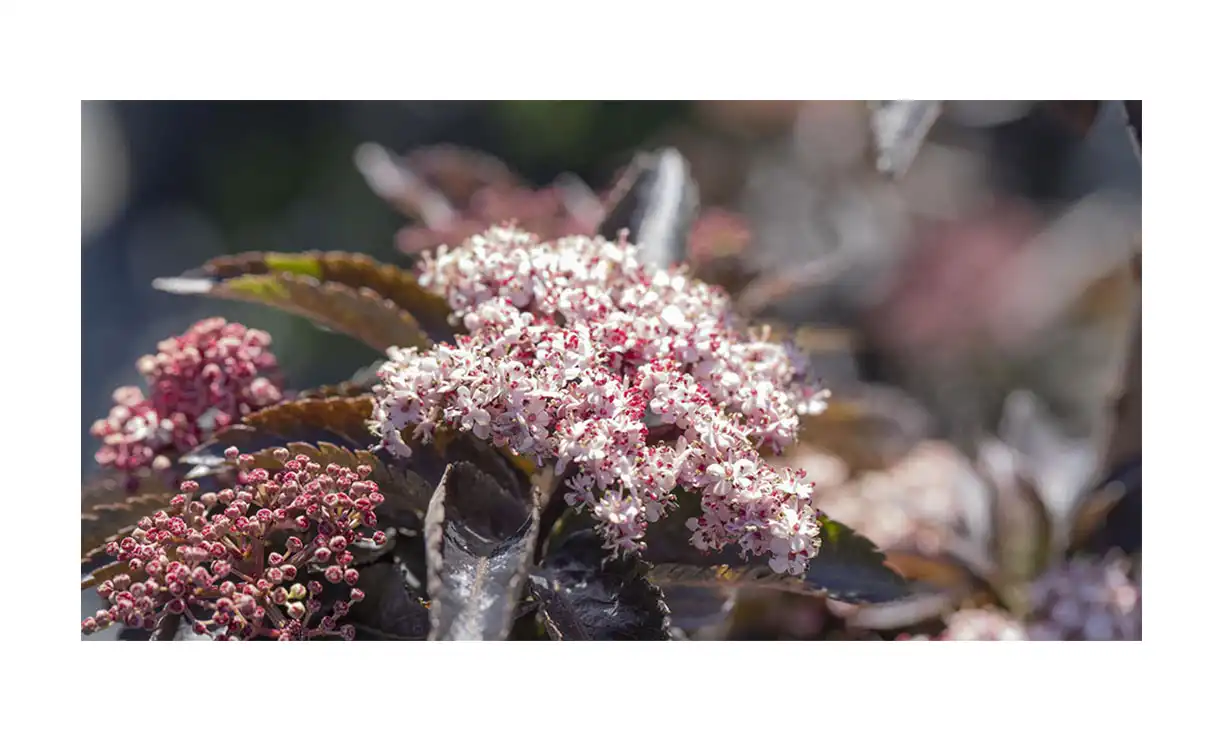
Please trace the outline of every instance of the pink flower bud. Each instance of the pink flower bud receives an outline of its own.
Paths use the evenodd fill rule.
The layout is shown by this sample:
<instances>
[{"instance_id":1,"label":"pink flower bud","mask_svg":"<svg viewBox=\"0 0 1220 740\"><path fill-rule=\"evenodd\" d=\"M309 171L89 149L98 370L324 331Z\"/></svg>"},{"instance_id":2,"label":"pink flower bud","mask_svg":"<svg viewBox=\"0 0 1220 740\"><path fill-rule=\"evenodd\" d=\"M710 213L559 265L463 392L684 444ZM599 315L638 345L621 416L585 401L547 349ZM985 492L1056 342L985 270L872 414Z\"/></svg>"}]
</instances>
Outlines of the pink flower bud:
<instances>
[{"instance_id":1,"label":"pink flower bud","mask_svg":"<svg viewBox=\"0 0 1220 740\"><path fill-rule=\"evenodd\" d=\"M362 590L357 588L353 588L350 593L350 601L354 603L358 603L364 600L365 594Z\"/></svg>"},{"instance_id":2,"label":"pink flower bud","mask_svg":"<svg viewBox=\"0 0 1220 740\"><path fill-rule=\"evenodd\" d=\"M294 600L299 600L305 598L307 591L304 585L297 583L288 588L288 597Z\"/></svg>"},{"instance_id":3,"label":"pink flower bud","mask_svg":"<svg viewBox=\"0 0 1220 740\"><path fill-rule=\"evenodd\" d=\"M372 538L375 545L380 546L385 544L387 540L387 536L385 532L379 530L373 533Z\"/></svg>"},{"instance_id":4,"label":"pink flower bud","mask_svg":"<svg viewBox=\"0 0 1220 740\"><path fill-rule=\"evenodd\" d=\"M299 620L304 618L306 613L306 609L305 605L298 601L291 601L285 608L289 617Z\"/></svg>"},{"instance_id":5,"label":"pink flower bud","mask_svg":"<svg viewBox=\"0 0 1220 740\"><path fill-rule=\"evenodd\" d=\"M342 568L335 565L326 568L324 575L327 580L332 583L338 583L344 580L344 572Z\"/></svg>"},{"instance_id":6,"label":"pink flower bud","mask_svg":"<svg viewBox=\"0 0 1220 740\"><path fill-rule=\"evenodd\" d=\"M285 580L292 580L296 578L297 574L297 567L288 563L281 568Z\"/></svg>"},{"instance_id":7,"label":"pink flower bud","mask_svg":"<svg viewBox=\"0 0 1220 740\"><path fill-rule=\"evenodd\" d=\"M358 582L360 573L357 570L348 568L343 574L343 579L349 586L353 586Z\"/></svg>"},{"instance_id":8,"label":"pink flower bud","mask_svg":"<svg viewBox=\"0 0 1220 740\"><path fill-rule=\"evenodd\" d=\"M314 551L314 561L320 563L324 563L330 560L331 552L327 547L321 547Z\"/></svg>"}]
</instances>

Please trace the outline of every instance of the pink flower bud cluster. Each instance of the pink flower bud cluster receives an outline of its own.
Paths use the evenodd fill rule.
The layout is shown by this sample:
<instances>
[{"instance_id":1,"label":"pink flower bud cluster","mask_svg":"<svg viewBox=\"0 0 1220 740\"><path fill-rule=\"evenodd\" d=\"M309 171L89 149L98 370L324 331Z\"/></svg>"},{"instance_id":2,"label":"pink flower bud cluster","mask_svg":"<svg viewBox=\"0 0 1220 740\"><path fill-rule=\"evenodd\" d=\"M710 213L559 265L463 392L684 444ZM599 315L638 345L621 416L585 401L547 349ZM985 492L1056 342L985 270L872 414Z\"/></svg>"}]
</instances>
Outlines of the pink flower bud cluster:
<instances>
[{"instance_id":1,"label":"pink flower bud cluster","mask_svg":"<svg viewBox=\"0 0 1220 740\"><path fill-rule=\"evenodd\" d=\"M202 443L212 433L233 423L247 413L282 401L277 361L268 348L271 342L269 334L218 318L199 321L183 335L159 342L156 354L144 356L136 364L148 387L148 395L132 385L115 390L114 405L107 418L94 422L90 433L103 442L95 458L101 465L131 472L169 467L172 453L182 453Z\"/></svg>"},{"instance_id":2,"label":"pink flower bud cluster","mask_svg":"<svg viewBox=\"0 0 1220 740\"><path fill-rule=\"evenodd\" d=\"M302 455L290 459L287 449L274 451L284 467L273 475L263 468L251 468L252 458L229 447L225 455L239 466L239 486L198 496L198 483L186 481L168 509L141 520L130 536L107 546L107 553L128 565L128 572L102 582L97 591L111 606L82 622L82 632L90 633L117 623L151 630L169 615L181 615L196 633L220 640L262 638L289 640L334 636L354 639L354 627L336 624L365 594L355 587L359 579L350 545L364 539L382 545L386 535L380 531L364 534L377 524L375 508L385 500L365 465L353 470L333 464L324 468ZM351 592L326 611L321 601L324 580Z\"/></svg>"},{"instance_id":3,"label":"pink flower bud cluster","mask_svg":"<svg viewBox=\"0 0 1220 740\"><path fill-rule=\"evenodd\" d=\"M461 246L423 255L420 284L442 294L470 334L425 351L391 349L381 372L373 428L388 449L404 457L412 454L404 432L426 442L438 425L469 433L567 471L567 503L591 509L611 550L638 551L647 526L676 505L673 490L682 488L702 494L702 516L688 520L694 546L706 552L737 543L745 554L768 555L775 571L800 574L820 546L817 510L803 472L776 469L762 459L759 448L782 449L796 438L799 414L820 412L828 392L804 384L804 369L792 350L742 328L722 290L690 278L685 269L659 270L639 262L634 245L575 235L547 243L528 233L505 226L471 238Z\"/></svg>"}]
</instances>

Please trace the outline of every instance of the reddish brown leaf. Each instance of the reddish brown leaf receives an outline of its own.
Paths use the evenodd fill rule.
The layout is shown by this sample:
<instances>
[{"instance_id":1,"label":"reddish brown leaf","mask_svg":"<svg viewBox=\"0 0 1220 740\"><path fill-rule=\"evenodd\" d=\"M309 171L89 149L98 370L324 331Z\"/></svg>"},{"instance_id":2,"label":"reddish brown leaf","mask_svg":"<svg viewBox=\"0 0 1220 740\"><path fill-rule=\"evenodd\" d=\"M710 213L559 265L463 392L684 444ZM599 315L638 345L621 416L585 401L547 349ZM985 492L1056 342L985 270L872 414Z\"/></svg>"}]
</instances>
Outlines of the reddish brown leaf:
<instances>
[{"instance_id":1,"label":"reddish brown leaf","mask_svg":"<svg viewBox=\"0 0 1220 740\"><path fill-rule=\"evenodd\" d=\"M152 473L139 478L133 486L129 486L125 476L104 472L82 489L81 540L82 564L88 564L103 555L106 544L123 536L131 530L140 518L151 515L166 506L177 491L170 477Z\"/></svg>"},{"instance_id":2,"label":"reddish brown leaf","mask_svg":"<svg viewBox=\"0 0 1220 740\"><path fill-rule=\"evenodd\" d=\"M444 334L453 332L448 326L449 308L444 299L422 288L412 273L398 266L379 262L366 255L353 253L312 251L303 253L285 253L257 252L221 257L204 264L199 270L188 273L188 277L202 276L219 280L228 280L247 275L267 275L287 273L301 277L311 277L319 281L338 283L357 291L367 289L392 302L399 309L410 313L431 332L438 329Z\"/></svg>"}]
</instances>

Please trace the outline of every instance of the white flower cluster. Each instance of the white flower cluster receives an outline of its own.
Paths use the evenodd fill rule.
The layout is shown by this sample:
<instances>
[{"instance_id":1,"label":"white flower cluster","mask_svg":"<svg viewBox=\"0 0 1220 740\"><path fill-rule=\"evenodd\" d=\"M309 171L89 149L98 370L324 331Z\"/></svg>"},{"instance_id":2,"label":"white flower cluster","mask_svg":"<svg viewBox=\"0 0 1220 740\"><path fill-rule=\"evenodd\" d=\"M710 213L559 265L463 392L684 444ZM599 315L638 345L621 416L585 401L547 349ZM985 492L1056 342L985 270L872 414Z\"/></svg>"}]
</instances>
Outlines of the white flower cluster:
<instances>
[{"instance_id":1,"label":"white flower cluster","mask_svg":"<svg viewBox=\"0 0 1220 740\"><path fill-rule=\"evenodd\" d=\"M507 227L493 229L454 248L444 247L421 260L420 283L443 296L470 333L425 351L391 349L381 377L373 426L387 448L406 457L412 453L403 432L426 442L437 425L461 430L567 471L567 503L590 508L612 550L638 551L647 525L675 506L674 489L701 492L703 515L687 522L696 548L714 551L734 542L748 555L770 554L773 569L799 575L820 545L817 513L803 472L775 469L761 458L759 448L782 449L797 436L798 414L821 412L829 392L804 384L804 368L791 350L741 328L721 290L690 278L683 269L663 271L639 262L633 245L580 236L545 242L530 234Z\"/></svg>"}]
</instances>

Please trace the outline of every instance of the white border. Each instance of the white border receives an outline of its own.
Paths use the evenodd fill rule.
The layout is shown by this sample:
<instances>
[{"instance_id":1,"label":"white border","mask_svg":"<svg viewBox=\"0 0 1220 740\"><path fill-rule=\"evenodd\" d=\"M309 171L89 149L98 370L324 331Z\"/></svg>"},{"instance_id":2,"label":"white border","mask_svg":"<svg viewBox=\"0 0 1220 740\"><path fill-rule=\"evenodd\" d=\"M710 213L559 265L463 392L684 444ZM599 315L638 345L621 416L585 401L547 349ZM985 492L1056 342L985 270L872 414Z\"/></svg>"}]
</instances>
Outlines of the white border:
<instances>
[{"instance_id":1,"label":"white border","mask_svg":"<svg viewBox=\"0 0 1220 740\"><path fill-rule=\"evenodd\" d=\"M6 408L8 592L5 599L7 735L137 736L173 732L266 732L475 737L520 733L575 737L727 737L824 736L835 732L1015 737L1033 730L1053 736L1145 737L1193 722L1184 710L1200 706L1208 665L1191 681L1157 657L1158 644L1175 639L1210 645L1216 588L1206 553L1215 517L1212 366L1192 357L1215 334L1206 320L1217 281L1215 225L1215 105L1191 74L1203 65L1198 52L1215 46L1201 22L1180 14L1163 40L1151 8L1035 2L988 4L755 2L725 6L648 2L366 3L167 3L19 4L0 11L9 94L4 104L6 247ZM1138 96L1153 82L1179 89L1151 106L1147 242L1154 245L1146 280L1145 378L1155 388L1148 411L1149 538L1146 645L780 643L561 645L371 644L210 648L79 642L73 529L76 452L56 449L78 435L72 331L75 315L65 295L77 284L71 192L79 122L72 91L80 98L647 98L1053 98ZM239 650L223 660L184 650Z\"/></svg>"}]
</instances>

